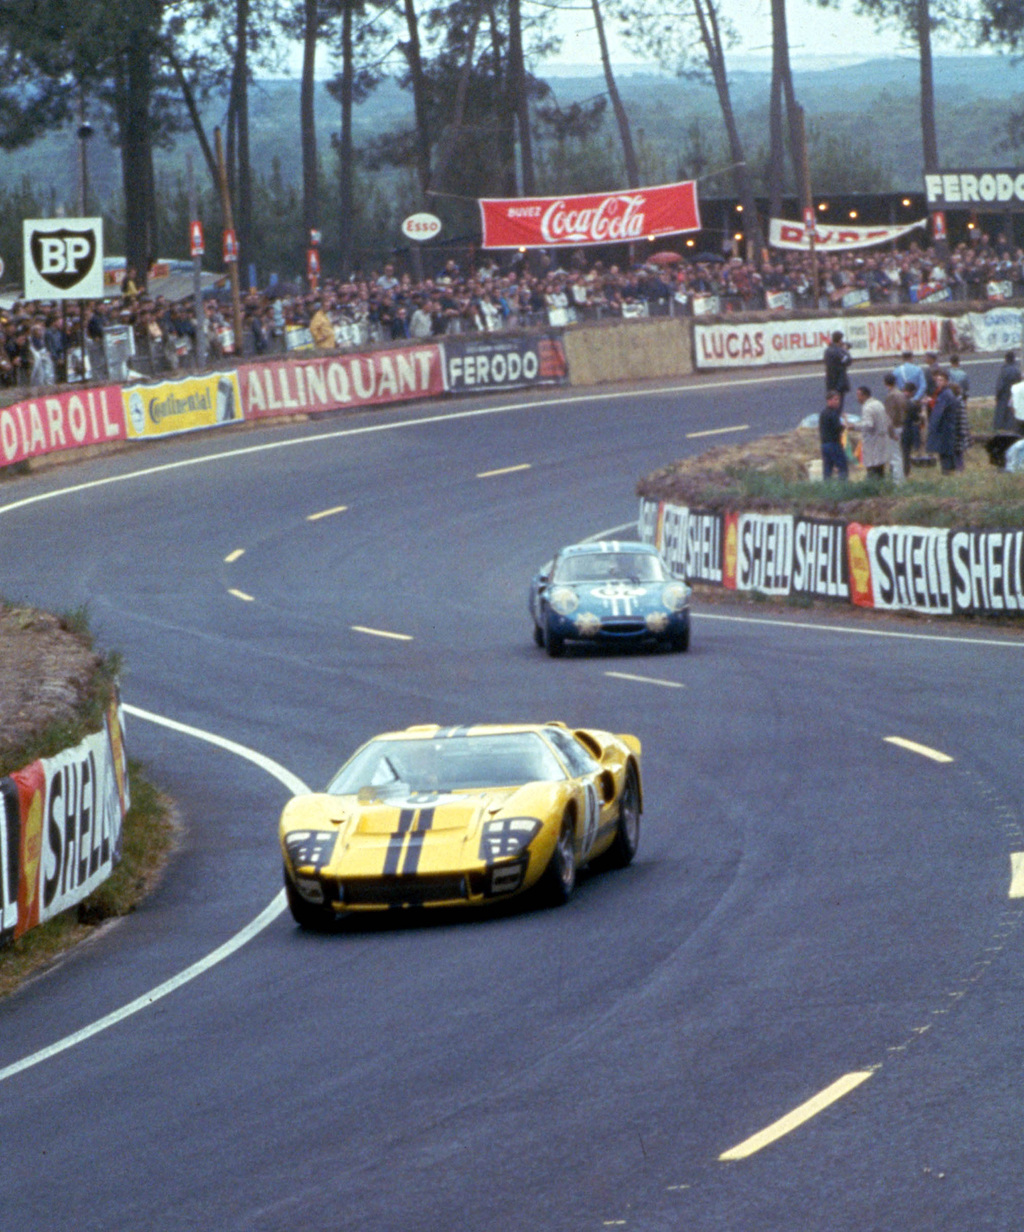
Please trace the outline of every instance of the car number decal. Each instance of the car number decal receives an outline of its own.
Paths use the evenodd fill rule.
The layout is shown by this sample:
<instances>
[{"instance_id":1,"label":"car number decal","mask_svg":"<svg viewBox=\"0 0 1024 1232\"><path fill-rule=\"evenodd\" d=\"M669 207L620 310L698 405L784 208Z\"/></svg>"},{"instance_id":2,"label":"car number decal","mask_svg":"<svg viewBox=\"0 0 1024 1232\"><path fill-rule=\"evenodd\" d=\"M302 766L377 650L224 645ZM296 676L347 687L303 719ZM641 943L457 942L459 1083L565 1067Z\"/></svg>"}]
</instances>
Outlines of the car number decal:
<instances>
[{"instance_id":1,"label":"car number decal","mask_svg":"<svg viewBox=\"0 0 1024 1232\"><path fill-rule=\"evenodd\" d=\"M591 589L592 596L610 604L613 616L628 616L634 614L635 600L642 597L646 594L646 587L634 585L623 581L611 582Z\"/></svg>"},{"instance_id":2,"label":"car number decal","mask_svg":"<svg viewBox=\"0 0 1024 1232\"><path fill-rule=\"evenodd\" d=\"M583 849L584 857L590 849L596 836L599 818L598 796L594 783L588 781L585 785L585 818Z\"/></svg>"}]
</instances>

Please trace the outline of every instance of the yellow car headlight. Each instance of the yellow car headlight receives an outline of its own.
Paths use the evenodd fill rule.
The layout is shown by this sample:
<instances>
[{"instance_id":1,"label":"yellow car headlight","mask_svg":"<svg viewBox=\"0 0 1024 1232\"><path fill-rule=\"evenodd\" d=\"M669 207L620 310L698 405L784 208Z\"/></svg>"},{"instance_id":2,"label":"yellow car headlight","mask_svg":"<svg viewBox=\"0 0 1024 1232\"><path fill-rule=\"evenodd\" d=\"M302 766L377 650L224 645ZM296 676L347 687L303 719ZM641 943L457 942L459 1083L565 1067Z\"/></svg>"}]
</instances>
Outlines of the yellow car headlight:
<instances>
[{"instance_id":1,"label":"yellow car headlight","mask_svg":"<svg viewBox=\"0 0 1024 1232\"><path fill-rule=\"evenodd\" d=\"M691 592L690 587L681 582L667 584L662 590L662 604L669 612L678 612L683 610L688 604Z\"/></svg>"},{"instance_id":2,"label":"yellow car headlight","mask_svg":"<svg viewBox=\"0 0 1024 1232\"><path fill-rule=\"evenodd\" d=\"M568 616L578 608L579 600L576 591L568 587L558 587L549 592L548 601L552 609L561 616Z\"/></svg>"}]
</instances>

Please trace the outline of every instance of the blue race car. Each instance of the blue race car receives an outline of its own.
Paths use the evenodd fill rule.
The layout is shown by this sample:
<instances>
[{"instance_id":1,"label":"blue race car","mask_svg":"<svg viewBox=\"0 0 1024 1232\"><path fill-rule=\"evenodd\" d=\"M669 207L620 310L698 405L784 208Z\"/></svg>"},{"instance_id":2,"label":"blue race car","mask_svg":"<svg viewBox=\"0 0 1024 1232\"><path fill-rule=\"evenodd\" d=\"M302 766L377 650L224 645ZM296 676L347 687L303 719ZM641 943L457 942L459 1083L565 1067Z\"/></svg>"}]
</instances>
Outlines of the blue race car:
<instances>
[{"instance_id":1,"label":"blue race car","mask_svg":"<svg viewBox=\"0 0 1024 1232\"><path fill-rule=\"evenodd\" d=\"M653 545L627 541L599 541L566 546L532 578L529 601L536 643L554 657L563 654L567 641L610 644L654 642L666 644L675 650L687 651L690 639L690 586L671 572Z\"/></svg>"}]
</instances>

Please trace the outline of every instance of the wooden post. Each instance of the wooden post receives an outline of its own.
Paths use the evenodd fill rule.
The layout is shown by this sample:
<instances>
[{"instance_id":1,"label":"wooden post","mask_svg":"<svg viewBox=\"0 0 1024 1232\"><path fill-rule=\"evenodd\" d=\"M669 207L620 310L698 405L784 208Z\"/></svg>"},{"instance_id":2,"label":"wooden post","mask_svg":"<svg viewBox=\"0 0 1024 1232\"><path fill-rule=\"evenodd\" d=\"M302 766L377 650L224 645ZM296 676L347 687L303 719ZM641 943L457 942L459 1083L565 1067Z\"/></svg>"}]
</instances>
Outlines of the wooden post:
<instances>
[{"instance_id":1,"label":"wooden post","mask_svg":"<svg viewBox=\"0 0 1024 1232\"><path fill-rule=\"evenodd\" d=\"M234 232L233 217L220 126L215 129L215 150L224 224L225 231ZM235 353L241 358L243 335L238 268L238 260L227 261L232 294L233 326L235 337Z\"/></svg>"},{"instance_id":2,"label":"wooden post","mask_svg":"<svg viewBox=\"0 0 1024 1232\"><path fill-rule=\"evenodd\" d=\"M808 152L807 148L804 107L797 105L795 112L796 126L801 153L801 159L804 175L804 181L801 187L805 225L807 230L811 259L814 306L817 310L820 293L818 262L815 243L815 229L813 224L815 217L811 186Z\"/></svg>"}]
</instances>

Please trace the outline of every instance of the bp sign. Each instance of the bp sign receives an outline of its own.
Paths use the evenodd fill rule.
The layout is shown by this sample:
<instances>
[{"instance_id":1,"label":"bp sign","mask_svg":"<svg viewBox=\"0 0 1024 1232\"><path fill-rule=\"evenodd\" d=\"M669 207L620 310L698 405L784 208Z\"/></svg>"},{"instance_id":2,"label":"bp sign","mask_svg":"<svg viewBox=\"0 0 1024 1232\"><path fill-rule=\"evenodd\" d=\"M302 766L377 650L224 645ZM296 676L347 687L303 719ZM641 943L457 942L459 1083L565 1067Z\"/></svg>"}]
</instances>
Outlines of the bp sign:
<instances>
[{"instance_id":1,"label":"bp sign","mask_svg":"<svg viewBox=\"0 0 1024 1232\"><path fill-rule=\"evenodd\" d=\"M104 297L102 218L65 218L23 221L23 244L26 300L81 299L100 298Z\"/></svg>"}]
</instances>

